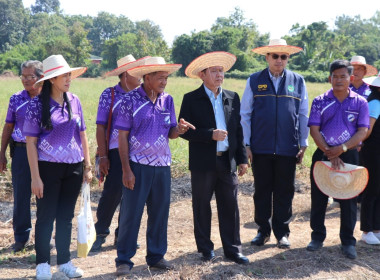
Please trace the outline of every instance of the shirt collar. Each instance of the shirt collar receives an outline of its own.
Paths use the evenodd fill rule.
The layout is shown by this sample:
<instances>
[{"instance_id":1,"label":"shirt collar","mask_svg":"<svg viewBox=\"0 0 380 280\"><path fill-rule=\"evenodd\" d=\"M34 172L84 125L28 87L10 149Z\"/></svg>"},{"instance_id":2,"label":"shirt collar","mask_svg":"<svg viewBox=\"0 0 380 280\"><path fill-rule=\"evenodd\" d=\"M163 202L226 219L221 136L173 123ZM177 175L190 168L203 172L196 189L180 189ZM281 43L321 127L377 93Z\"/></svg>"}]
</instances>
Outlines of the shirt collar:
<instances>
[{"instance_id":1,"label":"shirt collar","mask_svg":"<svg viewBox=\"0 0 380 280\"><path fill-rule=\"evenodd\" d=\"M21 93L21 96L25 98L26 99L30 100L31 98L28 92L26 92L28 91L24 89Z\"/></svg>"},{"instance_id":2,"label":"shirt collar","mask_svg":"<svg viewBox=\"0 0 380 280\"><path fill-rule=\"evenodd\" d=\"M327 97L331 99L335 99L336 98L333 93L333 89L331 88L327 93ZM358 95L356 94L358 93L356 93L352 90L350 88L348 89L349 91L348 97L353 98Z\"/></svg>"},{"instance_id":3,"label":"shirt collar","mask_svg":"<svg viewBox=\"0 0 380 280\"><path fill-rule=\"evenodd\" d=\"M271 73L268 67L268 72L271 79L283 78L285 72L285 68L283 71L281 75L277 77L276 77L273 75Z\"/></svg>"},{"instance_id":4,"label":"shirt collar","mask_svg":"<svg viewBox=\"0 0 380 280\"><path fill-rule=\"evenodd\" d=\"M137 88L137 92L143 97L145 97L149 99L150 100L148 97L148 96L143 87L143 84L141 84L140 87ZM165 93L163 92L164 93L160 93L157 95L157 99L161 98L161 96Z\"/></svg>"},{"instance_id":5,"label":"shirt collar","mask_svg":"<svg viewBox=\"0 0 380 280\"><path fill-rule=\"evenodd\" d=\"M211 97L215 98L214 93L215 92L212 92L207 86L206 87L204 83L203 85L207 95L210 97L208 98L213 98ZM218 96L221 95L222 95L222 87L219 87L218 90L219 93Z\"/></svg>"}]
</instances>

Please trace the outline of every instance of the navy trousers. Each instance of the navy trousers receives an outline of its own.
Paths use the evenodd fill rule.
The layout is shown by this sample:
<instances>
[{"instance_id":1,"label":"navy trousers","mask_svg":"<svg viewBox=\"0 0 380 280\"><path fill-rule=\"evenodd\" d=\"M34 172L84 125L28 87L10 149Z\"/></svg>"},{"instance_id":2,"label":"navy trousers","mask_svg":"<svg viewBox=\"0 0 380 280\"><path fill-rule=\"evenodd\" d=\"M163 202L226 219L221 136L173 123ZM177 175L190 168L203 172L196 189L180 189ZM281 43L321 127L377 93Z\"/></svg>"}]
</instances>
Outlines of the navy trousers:
<instances>
[{"instance_id":1,"label":"navy trousers","mask_svg":"<svg viewBox=\"0 0 380 280\"><path fill-rule=\"evenodd\" d=\"M328 200L328 196L321 192L317 186L314 179L313 172L314 165L316 161L327 160L327 158L321 150L317 149L314 153L312 159L312 164L310 170L311 192L311 205L310 224L312 231L311 236L312 240L316 240L322 242L326 239L326 228L324 224L325 216ZM341 211L340 228L340 237L342 245L356 245L356 240L353 235L354 230L357 218L357 198L345 200L335 199L339 202ZM359 156L357 150L349 150L339 156L343 162L357 165L359 161Z\"/></svg>"},{"instance_id":2,"label":"navy trousers","mask_svg":"<svg viewBox=\"0 0 380 280\"><path fill-rule=\"evenodd\" d=\"M122 180L122 168L118 149L111 149L108 155L110 163L110 167L109 172L105 179L104 186L101 197L98 204L97 213L96 211L97 221L95 227L97 235L104 236L108 236L110 232L109 228L111 224L113 216L121 200L122 194L123 185ZM118 231L119 227L116 227L115 233L116 239L118 235Z\"/></svg>"},{"instance_id":3,"label":"navy trousers","mask_svg":"<svg viewBox=\"0 0 380 280\"><path fill-rule=\"evenodd\" d=\"M12 180L14 201L13 214L13 224L14 238L16 242L24 243L28 241L30 233L32 227L31 222L30 202L31 196L31 179L30 170L27 157L26 147L16 146L14 152L11 165Z\"/></svg>"},{"instance_id":4,"label":"navy trousers","mask_svg":"<svg viewBox=\"0 0 380 280\"><path fill-rule=\"evenodd\" d=\"M142 215L146 203L148 216L147 225L146 238L147 250L146 261L149 266L154 265L162 259L166 253L167 249L167 231L170 201L170 195L171 179L170 166L160 167L146 165L130 162L131 169L136 179L134 189L123 188L123 197L120 209L120 215L119 232L117 246L117 251L116 266L123 264L127 264L132 268L134 264L131 259L136 253L138 236Z\"/></svg>"}]
</instances>

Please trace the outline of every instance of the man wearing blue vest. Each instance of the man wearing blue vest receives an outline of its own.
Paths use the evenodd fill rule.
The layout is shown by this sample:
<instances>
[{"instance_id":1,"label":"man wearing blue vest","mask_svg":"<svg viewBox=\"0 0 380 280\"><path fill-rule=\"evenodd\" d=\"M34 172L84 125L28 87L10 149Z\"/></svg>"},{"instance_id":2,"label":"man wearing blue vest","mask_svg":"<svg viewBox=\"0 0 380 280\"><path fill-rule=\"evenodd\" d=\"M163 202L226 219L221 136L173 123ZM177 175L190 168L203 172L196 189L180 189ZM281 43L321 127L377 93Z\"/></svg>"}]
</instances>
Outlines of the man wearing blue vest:
<instances>
[{"instance_id":1,"label":"man wearing blue vest","mask_svg":"<svg viewBox=\"0 0 380 280\"><path fill-rule=\"evenodd\" d=\"M258 226L258 235L251 241L252 245L261 246L269 241L272 229L277 241L277 248L290 248L290 243L288 239L290 232L289 225L292 215L292 202L294 194L294 186L296 163L301 163L308 144L308 97L303 77L285 68L290 55L302 51L302 48L288 45L284 39L272 39L268 46L261 47L253 49L253 52L266 56L268 68L252 74L248 79L241 103L241 122L243 129L245 143L248 157L252 165L255 189L254 193L255 221Z\"/></svg>"}]
</instances>

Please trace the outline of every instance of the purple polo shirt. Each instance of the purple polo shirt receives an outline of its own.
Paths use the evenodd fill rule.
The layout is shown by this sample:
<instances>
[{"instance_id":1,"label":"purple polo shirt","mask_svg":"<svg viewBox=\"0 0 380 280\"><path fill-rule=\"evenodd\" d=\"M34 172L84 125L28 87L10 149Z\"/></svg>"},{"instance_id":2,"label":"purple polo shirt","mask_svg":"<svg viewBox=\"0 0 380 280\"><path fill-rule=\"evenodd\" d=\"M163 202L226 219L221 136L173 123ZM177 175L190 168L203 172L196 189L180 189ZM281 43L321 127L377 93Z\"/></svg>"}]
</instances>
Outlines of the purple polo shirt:
<instances>
[{"instance_id":1,"label":"purple polo shirt","mask_svg":"<svg viewBox=\"0 0 380 280\"><path fill-rule=\"evenodd\" d=\"M14 129L12 135L13 140L17 142L21 142L25 143L26 139L23 133L23 127L25 118L25 114L27 109L28 104L31 100L30 96L26 90L21 91L16 93L11 96L5 122L14 124Z\"/></svg>"},{"instance_id":2,"label":"purple polo shirt","mask_svg":"<svg viewBox=\"0 0 380 280\"><path fill-rule=\"evenodd\" d=\"M140 87L131 91L126 95L124 95L119 108L119 113L116 120L115 128L120 130L129 131L129 156L131 161L145 165L156 166L170 166L171 162L171 155L168 136L170 128L177 126L173 98L166 92L159 94L155 103L152 103L141 85Z\"/></svg>"},{"instance_id":3,"label":"purple polo shirt","mask_svg":"<svg viewBox=\"0 0 380 280\"><path fill-rule=\"evenodd\" d=\"M111 129L109 144L109 149L113 149L118 148L118 129L115 129L115 122L117 118L118 108L121 104L122 98L126 93L119 83L119 84L114 87L114 100L112 108L112 116L110 129ZM100 96L97 115L96 124L104 125L107 126L112 97L112 93L111 88L106 88Z\"/></svg>"},{"instance_id":4,"label":"purple polo shirt","mask_svg":"<svg viewBox=\"0 0 380 280\"><path fill-rule=\"evenodd\" d=\"M81 104L77 96L69 92L67 92L68 99L71 105L72 111L72 119L69 120L65 102L64 104L64 108L52 99L50 99L50 107L51 121L53 126L53 130L47 130L41 127L42 107L42 103L38 97L32 99L29 104L26 113L24 125L24 135L27 136L38 137L37 147L38 151L38 160L43 161L65 163L75 163L83 161L84 157L82 147L80 136L80 131L84 131L86 129Z\"/></svg>"},{"instance_id":5,"label":"purple polo shirt","mask_svg":"<svg viewBox=\"0 0 380 280\"><path fill-rule=\"evenodd\" d=\"M355 88L351 83L349 87L352 91L353 91L362 96L366 99L367 99L371 92L371 91L368 84L364 83L358 88Z\"/></svg>"},{"instance_id":6,"label":"purple polo shirt","mask_svg":"<svg viewBox=\"0 0 380 280\"><path fill-rule=\"evenodd\" d=\"M368 104L365 98L350 90L349 95L341 104L333 94L332 88L330 90L314 99L311 108L309 119L308 126L320 126L320 131L326 142L330 146L336 146L346 142L356 133L359 127L369 127L369 115Z\"/></svg>"}]
</instances>

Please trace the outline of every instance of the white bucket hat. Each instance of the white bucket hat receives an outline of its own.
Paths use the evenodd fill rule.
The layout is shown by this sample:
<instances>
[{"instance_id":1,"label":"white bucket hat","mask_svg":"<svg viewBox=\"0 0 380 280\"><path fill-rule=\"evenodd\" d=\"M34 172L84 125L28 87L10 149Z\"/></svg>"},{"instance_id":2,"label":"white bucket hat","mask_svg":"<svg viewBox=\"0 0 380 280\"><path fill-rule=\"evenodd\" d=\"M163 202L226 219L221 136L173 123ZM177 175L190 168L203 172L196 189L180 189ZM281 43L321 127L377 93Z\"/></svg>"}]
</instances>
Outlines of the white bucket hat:
<instances>
[{"instance_id":1,"label":"white bucket hat","mask_svg":"<svg viewBox=\"0 0 380 280\"><path fill-rule=\"evenodd\" d=\"M365 57L361 56L353 56L351 59L350 64L353 65L361 65L365 67L366 68L366 72L365 77L373 76L377 74L377 70L375 67L368 64L366 64L366 60Z\"/></svg>"},{"instance_id":2,"label":"white bucket hat","mask_svg":"<svg viewBox=\"0 0 380 280\"><path fill-rule=\"evenodd\" d=\"M118 76L128 70L141 65L143 64L143 60L150 57L151 56L148 56L141 58L137 60L133 57L134 56L130 54L122 58L120 58L117 62L117 68L116 68L113 70L106 73L105 76Z\"/></svg>"},{"instance_id":3,"label":"white bucket hat","mask_svg":"<svg viewBox=\"0 0 380 280\"><path fill-rule=\"evenodd\" d=\"M370 77L363 79L364 82L369 85L377 87L380 87L380 71L377 76Z\"/></svg>"},{"instance_id":4,"label":"white bucket hat","mask_svg":"<svg viewBox=\"0 0 380 280\"><path fill-rule=\"evenodd\" d=\"M71 68L70 67L62 55L51 55L43 61L43 71L44 77L39 80L35 83L35 86L39 85L40 83L44 81L61 75L67 73L71 72L71 78L72 80L83 74L87 69L87 67L83 67Z\"/></svg>"},{"instance_id":5,"label":"white bucket hat","mask_svg":"<svg viewBox=\"0 0 380 280\"><path fill-rule=\"evenodd\" d=\"M262 55L266 55L268 53L272 53L279 52L288 53L289 55L297 53L302 51L303 49L299 47L295 46L287 45L286 41L283 39L271 39L268 46L259 47L251 50L254 52Z\"/></svg>"},{"instance_id":6,"label":"white bucket hat","mask_svg":"<svg viewBox=\"0 0 380 280\"><path fill-rule=\"evenodd\" d=\"M199 78L198 74L205 69L215 66L219 66L223 67L224 71L225 72L229 71L236 61L236 56L230 53L222 51L217 51L213 52L210 52L202 55L194 59L186 68L185 73L188 77L193 78Z\"/></svg>"},{"instance_id":7,"label":"white bucket hat","mask_svg":"<svg viewBox=\"0 0 380 280\"><path fill-rule=\"evenodd\" d=\"M141 65L128 70L128 73L132 76L139 78L140 78L147 74L155 72L168 72L166 73L171 74L174 72L178 70L182 67L182 64L166 64L164 58L160 57L150 57L143 60Z\"/></svg>"},{"instance_id":8,"label":"white bucket hat","mask_svg":"<svg viewBox=\"0 0 380 280\"><path fill-rule=\"evenodd\" d=\"M349 199L353 198L357 196L366 188L368 181L368 170L364 167L345 163L344 167L339 170L332 169L330 161L317 161L314 166L313 173L314 179L317 185L321 192L328 196L338 199Z\"/></svg>"}]
</instances>

